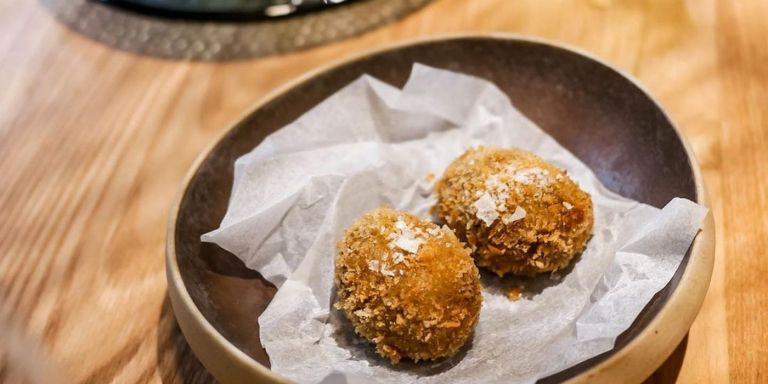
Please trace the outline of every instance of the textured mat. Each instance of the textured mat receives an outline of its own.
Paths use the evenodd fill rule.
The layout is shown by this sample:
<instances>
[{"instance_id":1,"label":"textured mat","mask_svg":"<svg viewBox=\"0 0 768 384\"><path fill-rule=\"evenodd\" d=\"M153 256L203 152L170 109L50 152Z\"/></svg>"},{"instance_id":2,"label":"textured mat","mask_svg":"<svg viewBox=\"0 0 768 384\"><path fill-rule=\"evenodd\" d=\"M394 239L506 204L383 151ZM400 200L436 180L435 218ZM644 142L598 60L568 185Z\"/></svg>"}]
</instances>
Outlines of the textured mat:
<instances>
[{"instance_id":1,"label":"textured mat","mask_svg":"<svg viewBox=\"0 0 768 384\"><path fill-rule=\"evenodd\" d=\"M324 10L276 19L248 21L211 21L191 20L154 16L136 12L90 0L39 0L54 13L56 17L71 28L93 39L113 47L133 52L166 58L200 60L225 60L249 58L289 52L311 47L353 36L398 19L428 3L431 0L361 0Z\"/></svg>"}]
</instances>

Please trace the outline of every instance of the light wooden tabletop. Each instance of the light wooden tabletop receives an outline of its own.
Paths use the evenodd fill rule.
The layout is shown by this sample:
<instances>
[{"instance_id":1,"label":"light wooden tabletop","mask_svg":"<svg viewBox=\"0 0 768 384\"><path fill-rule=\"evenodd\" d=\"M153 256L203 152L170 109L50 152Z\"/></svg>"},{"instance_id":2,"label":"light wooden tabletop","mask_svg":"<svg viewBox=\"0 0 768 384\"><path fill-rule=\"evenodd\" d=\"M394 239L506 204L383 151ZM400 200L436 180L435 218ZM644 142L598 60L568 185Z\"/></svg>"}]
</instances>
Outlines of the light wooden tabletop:
<instances>
[{"instance_id":1,"label":"light wooden tabletop","mask_svg":"<svg viewBox=\"0 0 768 384\"><path fill-rule=\"evenodd\" d=\"M117 51L72 32L55 21L39 1L0 1L0 379L10 381L20 372L43 381L56 378L66 382L208 382L212 380L189 350L174 321L167 299L163 259L167 213L183 175L199 152L262 95L303 72L364 49L414 37L470 31L501 31L533 35L579 47L636 76L660 101L687 136L702 167L711 198L717 229L717 258L708 297L685 342L649 381L690 383L757 382L768 380L768 258L768 22L768 1L667 0L438 0L403 20L352 39L291 55L225 63L198 63L164 60Z\"/></svg>"}]
</instances>

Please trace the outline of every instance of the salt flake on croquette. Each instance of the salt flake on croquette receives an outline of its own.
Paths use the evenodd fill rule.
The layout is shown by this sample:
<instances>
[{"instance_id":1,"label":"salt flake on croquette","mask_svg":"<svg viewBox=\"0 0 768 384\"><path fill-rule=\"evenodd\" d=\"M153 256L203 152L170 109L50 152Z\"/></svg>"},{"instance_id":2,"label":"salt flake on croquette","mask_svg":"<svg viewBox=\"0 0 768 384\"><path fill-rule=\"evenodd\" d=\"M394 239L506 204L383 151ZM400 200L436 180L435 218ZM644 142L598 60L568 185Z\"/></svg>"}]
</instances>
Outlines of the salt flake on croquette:
<instances>
[{"instance_id":1,"label":"salt flake on croquette","mask_svg":"<svg viewBox=\"0 0 768 384\"><path fill-rule=\"evenodd\" d=\"M338 246L339 252L336 261L335 279L338 301L334 306L345 314L357 333L375 345L377 353L395 363L406 357L415 361L436 359L453 355L465 344L477 322L482 301L479 273L473 262L469 252L450 229L440 227L411 215L382 207L366 214L348 228ZM393 251L390 243L405 252ZM398 239L408 240L402 244Z\"/></svg>"},{"instance_id":2,"label":"salt flake on croquette","mask_svg":"<svg viewBox=\"0 0 768 384\"><path fill-rule=\"evenodd\" d=\"M566 267L585 247L593 228L593 211L591 198L561 170L533 154L514 149L476 147L467 151L449 165L436 185L437 201L434 211L472 250L476 264L492 271L501 276L506 274L525 275L556 271Z\"/></svg>"}]
</instances>

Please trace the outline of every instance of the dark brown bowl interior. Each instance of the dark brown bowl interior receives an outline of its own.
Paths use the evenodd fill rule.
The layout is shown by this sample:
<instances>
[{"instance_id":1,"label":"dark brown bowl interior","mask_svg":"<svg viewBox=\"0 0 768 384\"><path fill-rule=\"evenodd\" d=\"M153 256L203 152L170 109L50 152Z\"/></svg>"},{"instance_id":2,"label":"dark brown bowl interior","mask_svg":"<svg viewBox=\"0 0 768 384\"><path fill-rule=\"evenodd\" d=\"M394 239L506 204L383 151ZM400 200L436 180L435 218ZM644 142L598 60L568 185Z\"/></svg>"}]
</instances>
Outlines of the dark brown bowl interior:
<instances>
[{"instance_id":1,"label":"dark brown bowl interior","mask_svg":"<svg viewBox=\"0 0 768 384\"><path fill-rule=\"evenodd\" d=\"M260 344L257 320L276 290L257 273L249 270L234 256L214 245L201 243L200 235L216 228L225 213L232 183L233 164L236 159L259 144L264 137L295 119L335 91L363 74L369 74L397 86L402 86L408 77L414 62L475 75L492 81L506 93L520 110L592 168L606 187L625 196L659 207L674 197L697 198L692 168L681 140L669 120L653 100L632 82L605 65L569 50L540 43L519 40L472 37L426 42L382 52L346 63L322 73L296 86L255 110L224 137L207 156L192 178L182 198L176 225L176 252L183 280L194 302L208 321L229 341L260 363L269 366L268 357ZM653 298L631 327L620 336L613 350L545 379L540 382L557 382L573 376L595 365L625 345L643 329L661 308L676 287L688 261L687 256L669 284Z\"/></svg>"}]
</instances>

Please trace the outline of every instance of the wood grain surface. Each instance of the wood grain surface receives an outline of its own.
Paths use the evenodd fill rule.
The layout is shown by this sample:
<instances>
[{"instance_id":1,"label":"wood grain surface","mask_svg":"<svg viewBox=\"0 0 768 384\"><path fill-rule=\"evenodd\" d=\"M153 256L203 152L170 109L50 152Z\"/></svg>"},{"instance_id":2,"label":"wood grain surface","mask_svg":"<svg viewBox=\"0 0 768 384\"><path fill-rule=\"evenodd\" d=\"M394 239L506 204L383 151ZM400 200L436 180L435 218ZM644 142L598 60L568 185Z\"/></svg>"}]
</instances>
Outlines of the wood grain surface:
<instances>
[{"instance_id":1,"label":"wood grain surface","mask_svg":"<svg viewBox=\"0 0 768 384\"><path fill-rule=\"evenodd\" d=\"M438 0L403 20L352 39L295 54L255 60L220 63L196 63L156 59L122 52L92 41L59 25L39 2L0 0L0 355L0 382L206 383L213 380L193 356L176 326L167 299L163 260L166 218L179 183L195 157L210 141L268 91L309 69L365 49L410 38L448 33L501 31L533 35L583 48L639 79L660 101L690 141L702 167L712 202L717 228L717 255L713 279L706 301L686 340L648 383L759 383L768 381L768 278L768 150L768 1L695 0Z\"/></svg>"}]
</instances>

